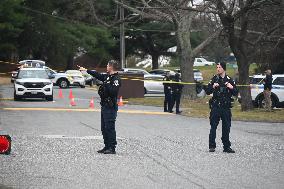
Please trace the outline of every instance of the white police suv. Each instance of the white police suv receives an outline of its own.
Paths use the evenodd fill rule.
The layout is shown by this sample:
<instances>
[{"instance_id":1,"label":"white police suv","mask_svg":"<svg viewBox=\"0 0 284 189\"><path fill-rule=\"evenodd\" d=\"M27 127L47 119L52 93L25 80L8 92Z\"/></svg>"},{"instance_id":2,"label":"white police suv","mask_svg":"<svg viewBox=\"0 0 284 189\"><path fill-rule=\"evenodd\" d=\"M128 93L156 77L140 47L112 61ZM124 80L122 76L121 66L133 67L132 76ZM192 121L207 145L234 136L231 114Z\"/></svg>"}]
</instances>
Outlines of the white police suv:
<instances>
[{"instance_id":1,"label":"white police suv","mask_svg":"<svg viewBox=\"0 0 284 189\"><path fill-rule=\"evenodd\" d=\"M49 101L53 101L53 84L50 79L51 79L55 76L49 76L44 68L21 68L18 72L16 79L14 83L14 100L19 100L23 98L44 98Z\"/></svg>"}]
</instances>

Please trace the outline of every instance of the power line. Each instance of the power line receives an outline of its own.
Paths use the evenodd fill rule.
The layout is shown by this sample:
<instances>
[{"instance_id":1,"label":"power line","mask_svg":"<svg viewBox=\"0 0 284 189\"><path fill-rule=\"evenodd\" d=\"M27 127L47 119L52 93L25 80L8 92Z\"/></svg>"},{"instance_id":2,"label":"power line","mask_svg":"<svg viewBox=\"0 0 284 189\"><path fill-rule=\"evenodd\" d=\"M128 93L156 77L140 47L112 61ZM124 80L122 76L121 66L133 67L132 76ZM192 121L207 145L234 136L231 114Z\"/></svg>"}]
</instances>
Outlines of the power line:
<instances>
[{"instance_id":1,"label":"power line","mask_svg":"<svg viewBox=\"0 0 284 189\"><path fill-rule=\"evenodd\" d=\"M59 16L54 15L46 13L47 12L44 12L37 10L32 9L28 7L22 6L23 9L39 14L50 17L64 21L69 22L74 24L78 24L79 23L93 27L94 26L99 26L97 25L91 24L86 22L75 20L70 20L70 19ZM177 32L174 30L153 30L134 28L136 29L130 28L126 28L126 30L132 31L136 32L135 31L139 32L143 31L148 32L153 32L166 33ZM119 27L118 27L114 27L112 28L119 29Z\"/></svg>"}]
</instances>

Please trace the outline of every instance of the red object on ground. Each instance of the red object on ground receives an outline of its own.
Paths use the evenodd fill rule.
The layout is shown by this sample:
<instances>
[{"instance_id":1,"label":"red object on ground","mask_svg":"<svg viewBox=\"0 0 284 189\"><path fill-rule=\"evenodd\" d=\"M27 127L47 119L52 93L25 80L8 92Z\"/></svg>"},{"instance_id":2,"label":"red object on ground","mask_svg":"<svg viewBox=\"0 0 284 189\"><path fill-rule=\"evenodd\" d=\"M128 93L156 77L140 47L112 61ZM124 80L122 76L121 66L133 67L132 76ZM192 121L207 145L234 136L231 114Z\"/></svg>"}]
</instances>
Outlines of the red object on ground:
<instances>
[{"instance_id":1,"label":"red object on ground","mask_svg":"<svg viewBox=\"0 0 284 189\"><path fill-rule=\"evenodd\" d=\"M57 97L61 98L65 98L63 96L62 89L59 89L59 96Z\"/></svg>"},{"instance_id":2,"label":"red object on ground","mask_svg":"<svg viewBox=\"0 0 284 189\"><path fill-rule=\"evenodd\" d=\"M90 102L89 108L94 108L94 99L92 98Z\"/></svg>"},{"instance_id":3,"label":"red object on ground","mask_svg":"<svg viewBox=\"0 0 284 189\"><path fill-rule=\"evenodd\" d=\"M69 95L69 99L75 98L74 97L72 91L72 89L70 89Z\"/></svg>"},{"instance_id":4,"label":"red object on ground","mask_svg":"<svg viewBox=\"0 0 284 189\"><path fill-rule=\"evenodd\" d=\"M11 137L8 135L0 135L0 154L10 154L11 148Z\"/></svg>"},{"instance_id":5,"label":"red object on ground","mask_svg":"<svg viewBox=\"0 0 284 189\"><path fill-rule=\"evenodd\" d=\"M118 106L123 106L124 105L123 102L122 97L121 95L118 103Z\"/></svg>"},{"instance_id":6,"label":"red object on ground","mask_svg":"<svg viewBox=\"0 0 284 189\"><path fill-rule=\"evenodd\" d=\"M71 98L70 103L71 106L76 106L76 104L74 98Z\"/></svg>"}]
</instances>

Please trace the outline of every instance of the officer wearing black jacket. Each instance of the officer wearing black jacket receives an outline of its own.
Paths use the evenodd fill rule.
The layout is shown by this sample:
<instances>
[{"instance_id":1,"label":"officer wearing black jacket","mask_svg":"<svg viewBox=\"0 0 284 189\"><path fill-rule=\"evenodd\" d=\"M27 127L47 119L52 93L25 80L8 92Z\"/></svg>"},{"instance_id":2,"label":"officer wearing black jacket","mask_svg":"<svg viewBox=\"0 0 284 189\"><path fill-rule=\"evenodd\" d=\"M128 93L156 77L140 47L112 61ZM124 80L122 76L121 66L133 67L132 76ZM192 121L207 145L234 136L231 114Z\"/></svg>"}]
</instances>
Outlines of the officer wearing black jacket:
<instances>
[{"instance_id":1,"label":"officer wearing black jacket","mask_svg":"<svg viewBox=\"0 0 284 189\"><path fill-rule=\"evenodd\" d=\"M180 114L181 112L179 108L180 104L181 95L182 93L183 85L178 82L181 82L180 74L178 73L177 72L174 76L173 81L176 82L172 84L173 96L172 104L171 109L172 109L175 104L176 106L176 114Z\"/></svg>"},{"instance_id":2,"label":"officer wearing black jacket","mask_svg":"<svg viewBox=\"0 0 284 189\"><path fill-rule=\"evenodd\" d=\"M209 83L206 92L208 96L213 93L213 97L210 99L209 103L211 111L210 114L210 123L211 127L209 137L209 152L214 152L216 147L215 139L216 137L216 130L219 123L220 119L222 120L222 134L223 152L232 153L236 152L230 148L231 144L229 138L230 129L231 125L231 115L232 117L231 111L232 95L236 96L238 93L235 83L230 77L226 75L226 63L222 62L217 65L217 75L214 76Z\"/></svg>"},{"instance_id":3,"label":"officer wearing black jacket","mask_svg":"<svg viewBox=\"0 0 284 189\"><path fill-rule=\"evenodd\" d=\"M271 72L271 70L269 69L265 71L266 75L267 76L263 79L264 89L263 93L264 95L264 107L267 111L271 111L272 104L271 99L272 82L273 80Z\"/></svg>"},{"instance_id":4,"label":"officer wearing black jacket","mask_svg":"<svg viewBox=\"0 0 284 189\"><path fill-rule=\"evenodd\" d=\"M168 82L172 81L171 80L171 76L168 72L164 79L164 81L167 81L163 83L164 87L164 92L165 96L164 103L164 112L168 112L172 113L173 112L172 109L172 103L173 97L172 84Z\"/></svg>"},{"instance_id":5,"label":"officer wearing black jacket","mask_svg":"<svg viewBox=\"0 0 284 189\"><path fill-rule=\"evenodd\" d=\"M117 103L117 98L119 89L121 85L121 80L117 72L115 72L117 68L118 64L116 61L112 60L108 62L107 69L107 74L101 74L95 71L88 70L80 66L80 70L86 70L88 74L92 75L94 77L103 82L100 86L98 92L100 96L101 100L100 105L101 103L101 129L104 141L105 147L97 152L99 153L110 154L114 154L116 153L115 149L117 144L116 137L115 123L117 115L118 108Z\"/></svg>"}]
</instances>

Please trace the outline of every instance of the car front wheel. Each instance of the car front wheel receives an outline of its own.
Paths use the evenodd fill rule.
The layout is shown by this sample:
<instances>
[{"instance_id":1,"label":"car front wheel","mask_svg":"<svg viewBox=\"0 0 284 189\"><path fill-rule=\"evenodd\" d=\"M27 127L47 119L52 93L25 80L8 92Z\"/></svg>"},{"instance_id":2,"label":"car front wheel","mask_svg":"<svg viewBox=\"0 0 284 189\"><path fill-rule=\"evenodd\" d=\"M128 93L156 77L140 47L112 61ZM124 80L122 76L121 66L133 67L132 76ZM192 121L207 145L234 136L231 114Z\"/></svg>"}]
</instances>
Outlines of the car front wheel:
<instances>
[{"instance_id":1,"label":"car front wheel","mask_svg":"<svg viewBox=\"0 0 284 189\"><path fill-rule=\"evenodd\" d=\"M256 103L257 107L262 108L264 108L265 102L264 96L262 93L257 100ZM275 107L277 107L277 102L278 104L276 97L273 95L271 95L272 108Z\"/></svg>"},{"instance_id":2,"label":"car front wheel","mask_svg":"<svg viewBox=\"0 0 284 189\"><path fill-rule=\"evenodd\" d=\"M58 84L60 88L68 88L69 86L69 84L67 80L66 79L62 79L58 81Z\"/></svg>"}]
</instances>

